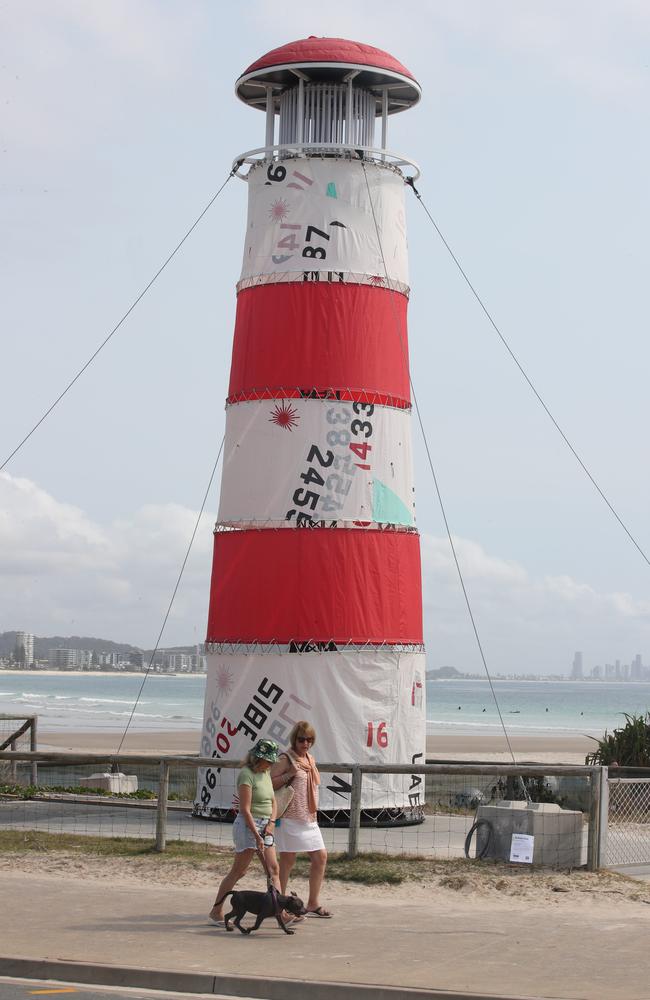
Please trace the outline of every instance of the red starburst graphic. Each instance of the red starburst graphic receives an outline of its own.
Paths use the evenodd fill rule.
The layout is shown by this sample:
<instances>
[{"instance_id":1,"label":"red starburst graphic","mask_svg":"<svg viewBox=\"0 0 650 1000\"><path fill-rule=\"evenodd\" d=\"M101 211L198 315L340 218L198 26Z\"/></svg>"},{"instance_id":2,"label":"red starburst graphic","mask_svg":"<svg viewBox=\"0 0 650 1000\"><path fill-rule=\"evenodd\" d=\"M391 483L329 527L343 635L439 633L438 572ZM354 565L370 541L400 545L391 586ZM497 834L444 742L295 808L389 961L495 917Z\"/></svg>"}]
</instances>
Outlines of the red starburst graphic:
<instances>
[{"instance_id":1,"label":"red starburst graphic","mask_svg":"<svg viewBox=\"0 0 650 1000\"><path fill-rule=\"evenodd\" d=\"M221 665L218 669L216 680L216 685L217 689L222 696L226 696L230 694L234 684L232 676L229 670L225 665Z\"/></svg>"},{"instance_id":2,"label":"red starburst graphic","mask_svg":"<svg viewBox=\"0 0 650 1000\"><path fill-rule=\"evenodd\" d=\"M269 212L269 216L272 221L281 222L289 213L289 204L283 199L276 199L271 205Z\"/></svg>"},{"instance_id":3,"label":"red starburst graphic","mask_svg":"<svg viewBox=\"0 0 650 1000\"><path fill-rule=\"evenodd\" d=\"M298 411L292 406L283 400L282 403L276 405L272 411L269 421L284 429L293 430L293 427L297 425L299 418Z\"/></svg>"}]
</instances>

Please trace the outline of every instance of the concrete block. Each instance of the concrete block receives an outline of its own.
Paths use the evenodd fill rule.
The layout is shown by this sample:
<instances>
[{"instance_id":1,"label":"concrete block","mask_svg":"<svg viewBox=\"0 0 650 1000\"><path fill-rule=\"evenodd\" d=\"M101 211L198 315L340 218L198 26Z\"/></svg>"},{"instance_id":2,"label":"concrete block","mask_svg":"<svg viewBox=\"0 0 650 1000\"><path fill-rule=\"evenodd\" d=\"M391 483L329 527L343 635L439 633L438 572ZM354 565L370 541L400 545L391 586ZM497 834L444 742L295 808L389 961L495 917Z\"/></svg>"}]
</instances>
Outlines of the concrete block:
<instances>
[{"instance_id":1,"label":"concrete block","mask_svg":"<svg viewBox=\"0 0 650 1000\"><path fill-rule=\"evenodd\" d=\"M487 820L492 826L491 840L489 829L484 826L478 827L476 851L478 857L487 846L485 857L509 860L513 833L527 834L534 837L533 863L554 867L579 867L581 863L583 816L581 812L566 810L553 803L504 802L487 805L480 805L477 811L477 820Z\"/></svg>"},{"instance_id":2,"label":"concrete block","mask_svg":"<svg viewBox=\"0 0 650 1000\"><path fill-rule=\"evenodd\" d=\"M111 773L110 772L93 774L86 778L81 778L78 783L82 786L92 788L98 788L112 793L123 794L135 792L138 790L138 779L136 775L126 775L122 773Z\"/></svg>"}]
</instances>

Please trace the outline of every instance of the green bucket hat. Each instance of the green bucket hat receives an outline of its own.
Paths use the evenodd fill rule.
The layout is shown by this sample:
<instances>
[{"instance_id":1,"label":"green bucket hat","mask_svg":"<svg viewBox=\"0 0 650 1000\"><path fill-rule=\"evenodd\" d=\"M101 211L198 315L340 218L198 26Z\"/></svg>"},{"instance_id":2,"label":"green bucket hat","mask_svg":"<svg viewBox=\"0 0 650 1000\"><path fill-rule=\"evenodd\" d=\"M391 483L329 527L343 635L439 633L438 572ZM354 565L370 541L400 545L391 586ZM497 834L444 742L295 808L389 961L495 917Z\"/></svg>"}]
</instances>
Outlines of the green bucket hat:
<instances>
[{"instance_id":1,"label":"green bucket hat","mask_svg":"<svg viewBox=\"0 0 650 1000\"><path fill-rule=\"evenodd\" d=\"M275 763L278 759L278 753L279 749L278 744L271 740L267 739L260 739L252 749L252 753L256 758L265 760L271 763Z\"/></svg>"}]
</instances>

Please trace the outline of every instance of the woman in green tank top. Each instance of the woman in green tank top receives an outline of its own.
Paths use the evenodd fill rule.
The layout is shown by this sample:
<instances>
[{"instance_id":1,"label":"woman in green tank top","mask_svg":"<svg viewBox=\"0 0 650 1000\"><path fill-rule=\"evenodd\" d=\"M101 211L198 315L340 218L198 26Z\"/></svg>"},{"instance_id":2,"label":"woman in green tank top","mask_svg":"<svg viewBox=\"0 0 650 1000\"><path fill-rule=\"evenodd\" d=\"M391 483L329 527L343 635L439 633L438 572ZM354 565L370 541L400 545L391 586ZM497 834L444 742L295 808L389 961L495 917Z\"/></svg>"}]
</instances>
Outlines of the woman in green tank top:
<instances>
[{"instance_id":1,"label":"woman in green tank top","mask_svg":"<svg viewBox=\"0 0 650 1000\"><path fill-rule=\"evenodd\" d=\"M239 812L233 824L233 837L236 853L231 869L221 882L215 902L209 916L216 923L223 923L223 897L232 890L241 877L245 874L255 853L262 852L268 873L274 886L280 891L279 870L273 839L275 825L276 805L273 787L269 773L271 766L278 759L278 745L270 739L260 739L249 753L238 775Z\"/></svg>"}]
</instances>

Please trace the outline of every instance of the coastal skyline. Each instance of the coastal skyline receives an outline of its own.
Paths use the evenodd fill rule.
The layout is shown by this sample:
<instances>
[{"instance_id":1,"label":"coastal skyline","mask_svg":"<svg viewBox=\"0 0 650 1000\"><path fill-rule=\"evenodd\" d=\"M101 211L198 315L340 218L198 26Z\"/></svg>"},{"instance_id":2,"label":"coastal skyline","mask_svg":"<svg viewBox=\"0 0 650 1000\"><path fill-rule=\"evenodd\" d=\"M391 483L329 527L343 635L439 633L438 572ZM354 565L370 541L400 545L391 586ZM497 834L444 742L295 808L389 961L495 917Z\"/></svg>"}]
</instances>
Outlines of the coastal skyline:
<instances>
[{"instance_id":1,"label":"coastal skyline","mask_svg":"<svg viewBox=\"0 0 650 1000\"><path fill-rule=\"evenodd\" d=\"M127 308L221 183L235 154L258 145L264 118L241 114L231 84L254 55L300 35L333 34L362 39L396 54L419 78L426 97L409 122L391 121L391 146L411 152L424 171L418 188L501 328L590 469L642 544L650 490L643 454L648 413L644 278L650 148L645 119L650 86L645 53L650 36L650 13L640 4L563 7L530 3L415 5L416 19L395 22L393 4L373 3L373 18L336 0L324 11L312 1L289 13L258 2L224 12L203 1L183 5L70 2L55 6L38 1L13 8L5 20L7 99L2 149L7 224L3 252L7 370L17 374L3 386L0 444L2 461ZM17 621L41 634L120 634L142 649L154 645L220 441L238 265L244 186L233 180L179 255L100 357L0 477L3 629ZM526 663L538 674L570 662L577 645L591 664L630 658L650 645L649 571L570 457L468 293L414 199L408 204L412 281L410 328L415 389L488 665L494 673ZM422 537L427 666L461 663L474 675L482 669L435 498L423 442L415 442L417 518ZM162 643L168 646L205 639L210 556L217 498L214 486Z\"/></svg>"},{"instance_id":2,"label":"coastal skyline","mask_svg":"<svg viewBox=\"0 0 650 1000\"><path fill-rule=\"evenodd\" d=\"M158 647L152 662L152 651L111 640L89 637L36 637L32 633L10 630L0 634L0 670L43 670L97 672L147 671L150 667L155 672L206 673L205 644ZM508 674L497 670L490 672L494 680L539 680L544 678L569 681L650 682L650 667L643 665L643 655L636 653L629 664L617 659L611 663L585 665L581 652L575 652L571 669L566 671L550 668L542 674L529 673L522 669ZM484 675L462 670L450 665L426 670L426 680L487 679ZM31 652L32 660L28 659L27 649Z\"/></svg>"}]
</instances>

